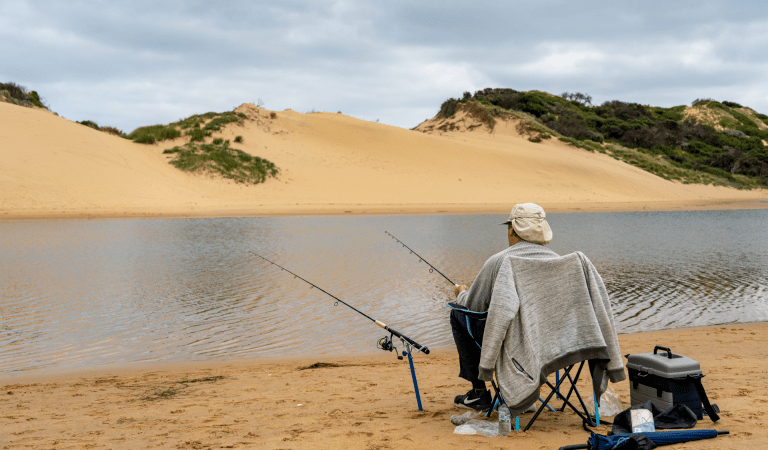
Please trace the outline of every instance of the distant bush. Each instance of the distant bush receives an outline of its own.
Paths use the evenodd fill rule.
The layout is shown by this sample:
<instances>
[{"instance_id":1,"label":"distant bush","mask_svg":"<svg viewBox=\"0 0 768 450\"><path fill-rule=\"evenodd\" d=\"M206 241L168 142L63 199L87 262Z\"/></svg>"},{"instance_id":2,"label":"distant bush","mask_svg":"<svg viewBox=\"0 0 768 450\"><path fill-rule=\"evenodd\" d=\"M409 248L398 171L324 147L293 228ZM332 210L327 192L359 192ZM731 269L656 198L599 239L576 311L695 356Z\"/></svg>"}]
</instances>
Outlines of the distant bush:
<instances>
[{"instance_id":1,"label":"distant bush","mask_svg":"<svg viewBox=\"0 0 768 450\"><path fill-rule=\"evenodd\" d=\"M744 132L738 130L728 129L723 129L722 131L726 134L744 139L748 137Z\"/></svg>"},{"instance_id":2,"label":"distant bush","mask_svg":"<svg viewBox=\"0 0 768 450\"><path fill-rule=\"evenodd\" d=\"M99 129L99 126L94 122L89 120L85 120L85 121L76 122L78 123L88 127L93 128L97 130Z\"/></svg>"},{"instance_id":3,"label":"distant bush","mask_svg":"<svg viewBox=\"0 0 768 450\"><path fill-rule=\"evenodd\" d=\"M204 127L205 130L215 131L219 131L224 125L235 122L240 122L240 116L233 112L225 112L218 115L210 120Z\"/></svg>"},{"instance_id":4,"label":"distant bush","mask_svg":"<svg viewBox=\"0 0 768 450\"><path fill-rule=\"evenodd\" d=\"M222 144L203 144L189 143L166 150L162 153L176 156L170 163L181 170L188 172L208 173L217 174L240 183L257 184L263 182L269 177L276 177L280 170L271 162L265 159L252 156L240 150L229 147L229 141Z\"/></svg>"},{"instance_id":5,"label":"distant bush","mask_svg":"<svg viewBox=\"0 0 768 450\"><path fill-rule=\"evenodd\" d=\"M455 113L458 105L458 100L453 98L449 98L449 99L442 103L438 116L444 118L448 118L453 117Z\"/></svg>"},{"instance_id":6,"label":"distant bush","mask_svg":"<svg viewBox=\"0 0 768 450\"><path fill-rule=\"evenodd\" d=\"M181 133L173 123L169 125L156 125L137 128L137 129L127 136L136 143L151 144L165 140L170 140L181 136Z\"/></svg>"},{"instance_id":7,"label":"distant bush","mask_svg":"<svg viewBox=\"0 0 768 450\"><path fill-rule=\"evenodd\" d=\"M190 136L190 142L203 142L207 136L211 135L211 131L206 131L200 128L193 128L187 132L187 135Z\"/></svg>"},{"instance_id":8,"label":"distant bush","mask_svg":"<svg viewBox=\"0 0 768 450\"><path fill-rule=\"evenodd\" d=\"M29 95L29 99L32 103L34 105L37 107L41 108L45 108L47 109L45 105L43 103L39 95L36 91L30 91L28 95Z\"/></svg>"},{"instance_id":9,"label":"distant bush","mask_svg":"<svg viewBox=\"0 0 768 450\"><path fill-rule=\"evenodd\" d=\"M487 107L478 102L469 102L464 105L467 113L470 117L474 118L482 123L487 127L489 131L493 131L495 127L496 121L491 110Z\"/></svg>"},{"instance_id":10,"label":"distant bush","mask_svg":"<svg viewBox=\"0 0 768 450\"><path fill-rule=\"evenodd\" d=\"M274 112L270 112L270 119L276 119L277 117L277 116L276 112L272 111Z\"/></svg>"},{"instance_id":11,"label":"distant bush","mask_svg":"<svg viewBox=\"0 0 768 450\"><path fill-rule=\"evenodd\" d=\"M6 83L0 83L0 91L7 91L9 97L17 100L24 101L28 100L27 89L23 86L17 84L13 82Z\"/></svg>"},{"instance_id":12,"label":"distant bush","mask_svg":"<svg viewBox=\"0 0 768 450\"><path fill-rule=\"evenodd\" d=\"M26 87L17 84L13 82L9 82L7 83L0 83L0 96L5 97L7 101L17 105L29 107L33 106L48 109L43 100L36 91L28 92Z\"/></svg>"},{"instance_id":13,"label":"distant bush","mask_svg":"<svg viewBox=\"0 0 768 450\"><path fill-rule=\"evenodd\" d=\"M741 111L742 105L729 101L719 102L709 98L697 98L692 105L716 110L717 123L703 123L686 118L684 104L670 108L654 107L614 100L592 107L590 95L566 92L558 96L536 91L521 92L511 89L487 88L476 91L469 99L465 94L461 100L450 99L443 103L439 116L444 117L453 114L458 103L475 104L486 107L493 116L507 110L531 114L546 133L557 132L563 141L580 148L605 152L606 147L597 143L613 142L633 150L622 150L622 159L664 177L691 182L712 182L741 187L755 188L758 182L768 187L768 176L764 175L768 161L768 147L762 143L768 140L768 132L762 124L768 125L768 116L761 114L752 115ZM540 136L534 133L520 132L530 140L536 142ZM753 177L754 181L732 178L740 174ZM689 171L710 174L692 176ZM678 169L686 175L671 175ZM637 156L637 152L647 154L649 158ZM663 163L657 163L655 158L662 158Z\"/></svg>"},{"instance_id":14,"label":"distant bush","mask_svg":"<svg viewBox=\"0 0 768 450\"><path fill-rule=\"evenodd\" d=\"M697 106L703 104L707 104L714 101L713 99L709 98L698 98L693 101L692 100L691 106Z\"/></svg>"},{"instance_id":15,"label":"distant bush","mask_svg":"<svg viewBox=\"0 0 768 450\"><path fill-rule=\"evenodd\" d=\"M213 145L218 145L223 144L223 138L217 138L213 139Z\"/></svg>"},{"instance_id":16,"label":"distant bush","mask_svg":"<svg viewBox=\"0 0 768 450\"><path fill-rule=\"evenodd\" d=\"M238 143L242 143L243 141L243 140L242 136L236 136L234 140L234 141Z\"/></svg>"},{"instance_id":17,"label":"distant bush","mask_svg":"<svg viewBox=\"0 0 768 450\"><path fill-rule=\"evenodd\" d=\"M110 134L116 135L122 137L127 137L122 131L114 127L108 126L98 127L99 131L101 131Z\"/></svg>"},{"instance_id":18,"label":"distant bush","mask_svg":"<svg viewBox=\"0 0 768 450\"><path fill-rule=\"evenodd\" d=\"M122 131L114 127L108 126L99 127L97 123L89 120L84 120L86 121L82 121L76 122L82 125L92 128L96 130L110 134L116 135L121 137L128 138Z\"/></svg>"},{"instance_id":19,"label":"distant bush","mask_svg":"<svg viewBox=\"0 0 768 450\"><path fill-rule=\"evenodd\" d=\"M582 106L588 106L592 105L591 101L592 97L586 94L578 93L571 93L565 92L561 94L561 97L572 102Z\"/></svg>"}]
</instances>

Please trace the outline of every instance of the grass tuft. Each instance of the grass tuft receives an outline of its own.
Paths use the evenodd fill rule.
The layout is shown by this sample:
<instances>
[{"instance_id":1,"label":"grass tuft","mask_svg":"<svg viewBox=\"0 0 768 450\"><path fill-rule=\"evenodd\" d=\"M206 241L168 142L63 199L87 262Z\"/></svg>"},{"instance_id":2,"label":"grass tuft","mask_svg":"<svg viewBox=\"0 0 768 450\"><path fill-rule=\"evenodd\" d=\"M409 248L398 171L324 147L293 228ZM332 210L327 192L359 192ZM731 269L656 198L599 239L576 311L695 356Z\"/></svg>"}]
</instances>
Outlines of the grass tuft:
<instances>
[{"instance_id":1,"label":"grass tuft","mask_svg":"<svg viewBox=\"0 0 768 450\"><path fill-rule=\"evenodd\" d=\"M181 136L180 130L176 128L176 124L171 124L169 125L157 125L142 127L138 128L128 135L128 137L137 143L148 144L154 144L160 141L174 139Z\"/></svg>"},{"instance_id":2,"label":"grass tuft","mask_svg":"<svg viewBox=\"0 0 768 450\"><path fill-rule=\"evenodd\" d=\"M176 155L170 163L181 170L196 173L209 173L219 175L225 178L231 179L239 183L254 184L262 183L269 177L275 177L280 172L273 163L265 159L252 156L240 150L229 147L229 142L225 141L221 144L199 144L192 142L166 150L162 153Z\"/></svg>"}]
</instances>

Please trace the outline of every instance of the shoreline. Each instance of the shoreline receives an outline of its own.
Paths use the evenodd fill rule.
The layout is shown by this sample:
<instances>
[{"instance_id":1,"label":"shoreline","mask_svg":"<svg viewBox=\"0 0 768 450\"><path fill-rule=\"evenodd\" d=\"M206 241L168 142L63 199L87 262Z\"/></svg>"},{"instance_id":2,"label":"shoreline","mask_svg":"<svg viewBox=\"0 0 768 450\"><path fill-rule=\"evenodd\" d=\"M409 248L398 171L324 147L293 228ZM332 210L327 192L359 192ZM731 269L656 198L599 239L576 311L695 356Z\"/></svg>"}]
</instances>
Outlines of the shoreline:
<instances>
[{"instance_id":1,"label":"shoreline","mask_svg":"<svg viewBox=\"0 0 768 450\"><path fill-rule=\"evenodd\" d=\"M14 211L0 212L0 220L55 220L59 219L74 220L90 219L183 218L265 217L344 215L413 215L452 214L506 214L515 203L457 204L446 203L444 204L320 204L298 205L264 205L248 208L241 207L221 208L204 207L198 208L142 208L134 210L128 208L104 210L52 211ZM768 199L745 199L715 199L633 202L541 202L540 204L548 213L591 212L679 211L684 210L723 210L768 209Z\"/></svg>"},{"instance_id":2,"label":"shoreline","mask_svg":"<svg viewBox=\"0 0 768 450\"><path fill-rule=\"evenodd\" d=\"M511 445L524 450L551 448L585 442L588 436L575 414L544 412L530 431L497 438L454 435L450 415L463 412L452 405L453 396L466 392L470 384L458 378L458 359L452 347L435 348L430 355L415 354L414 359L424 410L418 413L407 361L398 361L392 353L282 357L237 360L143 363L78 370L31 372L0 375L0 425L6 433L0 439L0 448L248 448L435 448L464 449L468 446ZM709 326L633 333L619 335L622 354L651 352L654 345L662 345L699 362L705 377L703 382L711 401L721 408L721 420L715 424L705 417L695 429L730 430L731 435L687 445L696 449L764 447L768 442L758 431L767 421L762 413L768 403L768 380L760 375L768 371L768 322ZM610 386L618 393L625 409L629 402L629 382L625 381ZM589 395L588 374L578 382L584 395ZM307 368L316 363L327 363L331 367ZM609 428L603 424L598 431L605 435ZM523 415L520 424L526 423L530 415Z\"/></svg>"}]
</instances>

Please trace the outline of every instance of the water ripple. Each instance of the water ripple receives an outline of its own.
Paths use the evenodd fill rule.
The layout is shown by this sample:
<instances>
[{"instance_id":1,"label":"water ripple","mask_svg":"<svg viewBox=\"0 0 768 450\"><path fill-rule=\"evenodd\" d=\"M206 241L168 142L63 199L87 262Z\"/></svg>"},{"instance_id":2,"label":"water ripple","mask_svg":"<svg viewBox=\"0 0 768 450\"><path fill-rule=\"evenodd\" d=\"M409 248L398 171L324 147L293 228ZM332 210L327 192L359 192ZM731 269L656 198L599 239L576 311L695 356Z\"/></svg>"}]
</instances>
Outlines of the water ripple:
<instances>
[{"instance_id":1,"label":"water ripple","mask_svg":"<svg viewBox=\"0 0 768 450\"><path fill-rule=\"evenodd\" d=\"M485 260L506 245L505 232L495 225L500 218L489 215L445 215L437 216L388 216L0 222L0 371L165 360L190 360L267 355L304 355L372 351L384 331L343 305L333 306L334 300L247 252L250 248L312 281L367 314L432 347L452 344L445 303L452 299L452 286L382 232L391 231L456 282L470 283ZM711 211L705 212L595 213L550 214L548 218L556 236L550 247L562 255L580 249L591 259L606 281L620 333L704 325L768 320L768 211Z\"/></svg>"}]
</instances>

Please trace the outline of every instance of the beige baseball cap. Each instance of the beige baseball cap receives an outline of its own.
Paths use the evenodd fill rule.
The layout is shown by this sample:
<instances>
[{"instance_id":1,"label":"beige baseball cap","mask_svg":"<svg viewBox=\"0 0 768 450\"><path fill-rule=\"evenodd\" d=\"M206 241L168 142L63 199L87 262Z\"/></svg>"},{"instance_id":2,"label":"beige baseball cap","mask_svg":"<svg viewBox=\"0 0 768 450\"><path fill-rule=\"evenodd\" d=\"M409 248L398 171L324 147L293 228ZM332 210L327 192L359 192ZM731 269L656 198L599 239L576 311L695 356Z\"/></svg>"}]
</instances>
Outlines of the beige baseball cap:
<instances>
[{"instance_id":1,"label":"beige baseball cap","mask_svg":"<svg viewBox=\"0 0 768 450\"><path fill-rule=\"evenodd\" d=\"M500 224L503 225L512 225L517 235L524 240L534 243L546 245L552 241L553 235L552 231L546 219L546 215L542 207L533 203L526 203L522 204L516 204L513 208L507 221Z\"/></svg>"}]
</instances>

